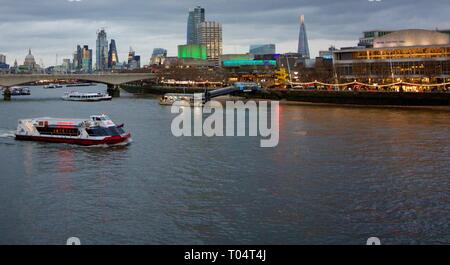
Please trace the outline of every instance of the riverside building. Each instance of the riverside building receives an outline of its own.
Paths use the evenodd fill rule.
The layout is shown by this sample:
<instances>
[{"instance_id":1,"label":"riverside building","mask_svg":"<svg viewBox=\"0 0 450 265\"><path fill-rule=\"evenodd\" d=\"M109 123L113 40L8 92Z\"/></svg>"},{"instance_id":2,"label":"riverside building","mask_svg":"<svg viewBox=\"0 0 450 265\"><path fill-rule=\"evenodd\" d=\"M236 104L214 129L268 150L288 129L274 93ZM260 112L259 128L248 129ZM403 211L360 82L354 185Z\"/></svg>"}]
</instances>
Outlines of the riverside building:
<instances>
[{"instance_id":1,"label":"riverside building","mask_svg":"<svg viewBox=\"0 0 450 265\"><path fill-rule=\"evenodd\" d=\"M222 25L217 22L209 21L207 22L201 22L198 26L198 34L199 44L206 46L207 60L214 61L218 63L220 55L222 55Z\"/></svg>"},{"instance_id":2,"label":"riverside building","mask_svg":"<svg viewBox=\"0 0 450 265\"><path fill-rule=\"evenodd\" d=\"M407 82L425 84L446 82L450 81L450 35L448 34L435 31L418 29L410 29L392 32L373 39L373 48L358 47L350 48L343 48L339 50L333 51L333 65L336 75L340 81L352 81L356 80L367 83L375 84L387 84L395 82Z\"/></svg>"}]
</instances>

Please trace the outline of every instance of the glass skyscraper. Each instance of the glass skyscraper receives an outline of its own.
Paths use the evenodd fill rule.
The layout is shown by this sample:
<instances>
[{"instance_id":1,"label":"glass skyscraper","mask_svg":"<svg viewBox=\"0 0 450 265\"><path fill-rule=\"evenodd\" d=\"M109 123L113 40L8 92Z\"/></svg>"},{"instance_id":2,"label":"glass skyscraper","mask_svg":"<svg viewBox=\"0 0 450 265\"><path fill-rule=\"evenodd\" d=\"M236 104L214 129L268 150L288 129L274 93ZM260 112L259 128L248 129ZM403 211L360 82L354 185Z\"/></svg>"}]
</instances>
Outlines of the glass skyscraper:
<instances>
[{"instance_id":1,"label":"glass skyscraper","mask_svg":"<svg viewBox=\"0 0 450 265\"><path fill-rule=\"evenodd\" d=\"M205 9L199 6L197 6L197 7L190 11L189 12L188 20L187 25L187 44L197 44L199 43L198 34L198 26L200 23L205 21Z\"/></svg>"},{"instance_id":2,"label":"glass skyscraper","mask_svg":"<svg viewBox=\"0 0 450 265\"><path fill-rule=\"evenodd\" d=\"M153 65L159 65L163 64L165 59L167 56L167 50L163 48L154 48L153 51L150 61L150 64Z\"/></svg>"},{"instance_id":3,"label":"glass skyscraper","mask_svg":"<svg viewBox=\"0 0 450 265\"><path fill-rule=\"evenodd\" d=\"M90 49L89 50L88 45L84 45L83 49L82 50L82 71L85 72L89 73L92 72L92 49Z\"/></svg>"},{"instance_id":4,"label":"glass skyscraper","mask_svg":"<svg viewBox=\"0 0 450 265\"><path fill-rule=\"evenodd\" d=\"M128 69L130 70L139 69L140 67L140 56L138 55L136 55L135 51L130 46L130 50L128 54Z\"/></svg>"},{"instance_id":5,"label":"glass skyscraper","mask_svg":"<svg viewBox=\"0 0 450 265\"><path fill-rule=\"evenodd\" d=\"M97 32L96 51L96 69L102 71L102 70L106 70L108 67L108 44L107 35L104 29L101 29L101 30Z\"/></svg>"},{"instance_id":6,"label":"glass skyscraper","mask_svg":"<svg viewBox=\"0 0 450 265\"><path fill-rule=\"evenodd\" d=\"M117 64L119 62L117 50L115 40L113 39L111 39L110 46L109 45L108 62L108 67L109 69L113 69Z\"/></svg>"},{"instance_id":7,"label":"glass skyscraper","mask_svg":"<svg viewBox=\"0 0 450 265\"><path fill-rule=\"evenodd\" d=\"M298 54L303 58L309 59L310 57L308 41L307 37L305 24L304 21L304 17L302 14L300 17L300 28L299 37L298 50Z\"/></svg>"}]
</instances>

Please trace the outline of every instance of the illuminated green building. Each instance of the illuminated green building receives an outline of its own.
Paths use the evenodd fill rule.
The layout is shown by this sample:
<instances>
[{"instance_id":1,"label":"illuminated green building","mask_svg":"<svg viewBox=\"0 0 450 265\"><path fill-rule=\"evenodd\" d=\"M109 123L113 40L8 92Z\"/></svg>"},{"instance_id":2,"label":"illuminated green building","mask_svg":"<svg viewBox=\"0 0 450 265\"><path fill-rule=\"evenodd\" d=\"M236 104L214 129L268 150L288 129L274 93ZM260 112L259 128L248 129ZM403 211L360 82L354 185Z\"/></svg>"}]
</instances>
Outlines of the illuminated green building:
<instances>
[{"instance_id":1,"label":"illuminated green building","mask_svg":"<svg viewBox=\"0 0 450 265\"><path fill-rule=\"evenodd\" d=\"M178 58L185 59L195 59L206 60L207 58L207 50L205 45L197 44L189 44L187 45L179 45L178 48Z\"/></svg>"}]
</instances>

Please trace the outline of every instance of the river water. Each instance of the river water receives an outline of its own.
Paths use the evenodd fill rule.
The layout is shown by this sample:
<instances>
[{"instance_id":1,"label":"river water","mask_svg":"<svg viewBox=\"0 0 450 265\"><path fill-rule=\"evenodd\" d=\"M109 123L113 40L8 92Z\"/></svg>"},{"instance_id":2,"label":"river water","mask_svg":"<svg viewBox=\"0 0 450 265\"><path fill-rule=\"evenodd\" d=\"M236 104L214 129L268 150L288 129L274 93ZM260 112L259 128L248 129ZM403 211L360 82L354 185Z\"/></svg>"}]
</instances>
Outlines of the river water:
<instances>
[{"instance_id":1,"label":"river water","mask_svg":"<svg viewBox=\"0 0 450 265\"><path fill-rule=\"evenodd\" d=\"M174 115L167 106L160 106L155 98L135 96L122 91L122 96L110 102L93 103L65 102L59 98L67 89L47 89L31 87L32 96L16 98L9 102L0 101L0 244L65 244L68 237L78 237L82 244L365 244L368 237L378 237L383 244L450 244L450 112L443 110L328 106L280 105L280 142L276 148L261 148L258 137L173 137L170 128ZM125 128L132 133L133 143L127 146L111 147L88 147L15 141L13 135L19 118L47 116L84 118L97 113L108 113L115 122L125 124ZM105 91L105 86L78 89L85 91Z\"/></svg>"}]
</instances>

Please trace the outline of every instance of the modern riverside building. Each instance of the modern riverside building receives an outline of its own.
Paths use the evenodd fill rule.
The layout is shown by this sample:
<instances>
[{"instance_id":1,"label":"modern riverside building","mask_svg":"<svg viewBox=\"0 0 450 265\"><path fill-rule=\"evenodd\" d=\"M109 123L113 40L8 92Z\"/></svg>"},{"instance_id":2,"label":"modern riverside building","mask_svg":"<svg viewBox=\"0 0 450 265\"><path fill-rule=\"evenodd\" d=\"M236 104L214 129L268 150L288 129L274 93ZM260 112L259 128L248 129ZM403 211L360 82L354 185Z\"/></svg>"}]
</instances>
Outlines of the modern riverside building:
<instances>
[{"instance_id":1,"label":"modern riverside building","mask_svg":"<svg viewBox=\"0 0 450 265\"><path fill-rule=\"evenodd\" d=\"M119 62L117 50L115 41L116 40L112 39L111 40L108 53L108 68L110 69L114 69L115 67Z\"/></svg>"},{"instance_id":2,"label":"modern riverside building","mask_svg":"<svg viewBox=\"0 0 450 265\"><path fill-rule=\"evenodd\" d=\"M359 39L358 47L359 46L361 46L367 48L371 48L373 47L374 39L378 38L396 31L388 30L370 30L372 31L367 31L363 32L363 37ZM450 29L444 30L435 29L437 30L435 31L442 33L450 35Z\"/></svg>"},{"instance_id":3,"label":"modern riverside building","mask_svg":"<svg viewBox=\"0 0 450 265\"><path fill-rule=\"evenodd\" d=\"M210 21L206 22L201 22L198 26L198 34L199 44L205 45L206 47L207 59L211 61L219 61L219 58L222 53L222 25L217 22Z\"/></svg>"},{"instance_id":4,"label":"modern riverside building","mask_svg":"<svg viewBox=\"0 0 450 265\"><path fill-rule=\"evenodd\" d=\"M299 33L298 50L298 55L299 53L302 58L308 59L310 58L310 54L308 41L305 24L304 21L304 15L301 15L300 18L300 29Z\"/></svg>"},{"instance_id":5,"label":"modern riverside building","mask_svg":"<svg viewBox=\"0 0 450 265\"><path fill-rule=\"evenodd\" d=\"M275 44L261 44L257 45L250 45L249 53L253 55L258 55L271 54L275 54L276 52L276 48Z\"/></svg>"},{"instance_id":6,"label":"modern riverside building","mask_svg":"<svg viewBox=\"0 0 450 265\"><path fill-rule=\"evenodd\" d=\"M6 62L6 56L2 54L0 54L0 64L5 64Z\"/></svg>"},{"instance_id":7,"label":"modern riverside building","mask_svg":"<svg viewBox=\"0 0 450 265\"><path fill-rule=\"evenodd\" d=\"M373 39L373 48L364 48L360 47L348 48L344 48L333 52L333 63L336 74L339 79L349 81L357 80L362 82L383 84L401 81L416 83L433 83L446 81L450 81L450 35L434 31L417 29L410 29L393 32Z\"/></svg>"},{"instance_id":8,"label":"modern riverside building","mask_svg":"<svg viewBox=\"0 0 450 265\"><path fill-rule=\"evenodd\" d=\"M89 49L88 45L84 45L82 51L81 72L82 71L86 73L91 73L92 71L92 49Z\"/></svg>"},{"instance_id":9,"label":"modern riverside building","mask_svg":"<svg viewBox=\"0 0 450 265\"><path fill-rule=\"evenodd\" d=\"M187 44L197 44L199 43L198 36L198 24L205 21L205 9L199 6L198 6L192 10L189 11L187 26Z\"/></svg>"},{"instance_id":10,"label":"modern riverside building","mask_svg":"<svg viewBox=\"0 0 450 265\"><path fill-rule=\"evenodd\" d=\"M178 58L183 59L193 59L206 60L207 58L207 50L206 45L198 44L190 44L186 45L178 45Z\"/></svg>"},{"instance_id":11,"label":"modern riverside building","mask_svg":"<svg viewBox=\"0 0 450 265\"><path fill-rule=\"evenodd\" d=\"M101 70L106 70L108 67L108 44L107 35L104 29L101 29L101 30L97 32L96 51L96 70L103 71Z\"/></svg>"},{"instance_id":12,"label":"modern riverside building","mask_svg":"<svg viewBox=\"0 0 450 265\"><path fill-rule=\"evenodd\" d=\"M373 47L373 42L375 38L381 37L388 34L392 33L394 31L380 30L374 30L370 31L367 31L363 32L363 37L359 39L358 47L359 46L369 48Z\"/></svg>"},{"instance_id":13,"label":"modern riverside building","mask_svg":"<svg viewBox=\"0 0 450 265\"><path fill-rule=\"evenodd\" d=\"M328 50L325 50L319 51L319 58L322 58L326 60L332 60L333 58L333 52L337 50L335 47L336 46L330 46Z\"/></svg>"}]
</instances>

